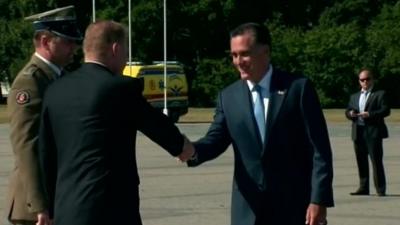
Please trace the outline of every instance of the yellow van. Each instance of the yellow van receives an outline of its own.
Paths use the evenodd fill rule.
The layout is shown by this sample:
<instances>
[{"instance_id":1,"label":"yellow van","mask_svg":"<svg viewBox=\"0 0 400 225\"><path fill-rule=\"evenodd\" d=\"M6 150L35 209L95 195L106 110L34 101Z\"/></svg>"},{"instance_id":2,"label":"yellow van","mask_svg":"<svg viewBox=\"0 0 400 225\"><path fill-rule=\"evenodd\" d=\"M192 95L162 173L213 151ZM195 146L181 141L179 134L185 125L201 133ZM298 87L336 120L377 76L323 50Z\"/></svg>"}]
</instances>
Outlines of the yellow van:
<instances>
[{"instance_id":1,"label":"yellow van","mask_svg":"<svg viewBox=\"0 0 400 225\"><path fill-rule=\"evenodd\" d=\"M137 62L128 62L123 71L123 75L138 78L142 78L144 81L144 86L143 95L152 106L161 110L164 110L164 66L163 62L155 62L152 64L145 65ZM177 62L167 62L167 101L168 115L174 122L178 122L180 116L186 114L188 111L188 83L182 65Z\"/></svg>"}]
</instances>

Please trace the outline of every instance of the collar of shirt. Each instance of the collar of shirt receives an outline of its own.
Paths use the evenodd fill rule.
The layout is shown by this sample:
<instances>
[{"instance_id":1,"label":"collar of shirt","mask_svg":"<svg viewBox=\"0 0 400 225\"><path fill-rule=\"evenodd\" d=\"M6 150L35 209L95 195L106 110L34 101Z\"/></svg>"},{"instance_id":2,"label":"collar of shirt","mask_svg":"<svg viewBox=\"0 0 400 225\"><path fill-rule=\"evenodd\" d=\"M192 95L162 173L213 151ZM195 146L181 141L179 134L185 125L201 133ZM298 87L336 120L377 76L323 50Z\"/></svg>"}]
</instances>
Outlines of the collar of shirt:
<instances>
[{"instance_id":1,"label":"collar of shirt","mask_svg":"<svg viewBox=\"0 0 400 225\"><path fill-rule=\"evenodd\" d=\"M85 60L85 63L89 63L96 64L108 71L114 76L115 75L123 75L121 74L115 74L113 71L112 72L110 68L103 63L95 60Z\"/></svg>"},{"instance_id":2,"label":"collar of shirt","mask_svg":"<svg viewBox=\"0 0 400 225\"><path fill-rule=\"evenodd\" d=\"M36 52L35 51L35 56L36 56L49 66L58 76L61 76L61 68L60 68L54 64L50 62L50 61L46 59L38 53Z\"/></svg>"},{"instance_id":3,"label":"collar of shirt","mask_svg":"<svg viewBox=\"0 0 400 225\"><path fill-rule=\"evenodd\" d=\"M372 85L370 88L366 90L362 89L361 90L362 95L364 93L365 93L369 94L371 91L373 87Z\"/></svg>"},{"instance_id":4,"label":"collar of shirt","mask_svg":"<svg viewBox=\"0 0 400 225\"><path fill-rule=\"evenodd\" d=\"M269 94L271 80L273 69L272 64L269 64L268 69L268 70L262 79L257 84L262 87L263 93L263 97L267 94ZM250 91L253 91L253 89L256 84L257 83L254 83L249 80L247 80L247 84L249 88Z\"/></svg>"},{"instance_id":5,"label":"collar of shirt","mask_svg":"<svg viewBox=\"0 0 400 225\"><path fill-rule=\"evenodd\" d=\"M100 65L106 68L108 68L106 65L98 61L92 60L85 60L85 63L92 63Z\"/></svg>"}]
</instances>

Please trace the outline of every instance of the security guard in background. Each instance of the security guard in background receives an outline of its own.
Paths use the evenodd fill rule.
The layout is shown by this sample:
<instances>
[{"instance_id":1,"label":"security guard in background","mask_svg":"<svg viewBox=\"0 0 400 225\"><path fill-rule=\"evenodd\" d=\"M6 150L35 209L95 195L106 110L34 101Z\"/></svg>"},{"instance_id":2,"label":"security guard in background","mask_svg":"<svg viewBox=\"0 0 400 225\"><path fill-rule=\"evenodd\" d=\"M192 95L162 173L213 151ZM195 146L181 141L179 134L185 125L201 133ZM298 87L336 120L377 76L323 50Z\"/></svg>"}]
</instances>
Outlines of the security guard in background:
<instances>
[{"instance_id":1,"label":"security guard in background","mask_svg":"<svg viewBox=\"0 0 400 225\"><path fill-rule=\"evenodd\" d=\"M41 108L42 104L42 98L46 88L49 84L62 74L62 68L71 62L76 49L78 41L82 40L82 36L77 26L75 11L73 6L67 6L24 18L28 20L33 20L33 26L35 31L33 40L35 51L30 60L18 74L13 82L8 99L8 108L10 115L10 136L13 152L15 156L15 166L10 179L8 199L5 211L8 222L15 225L46 225L51 223L47 209L47 200L41 182L36 154L38 143L38 132Z\"/></svg>"}]
</instances>

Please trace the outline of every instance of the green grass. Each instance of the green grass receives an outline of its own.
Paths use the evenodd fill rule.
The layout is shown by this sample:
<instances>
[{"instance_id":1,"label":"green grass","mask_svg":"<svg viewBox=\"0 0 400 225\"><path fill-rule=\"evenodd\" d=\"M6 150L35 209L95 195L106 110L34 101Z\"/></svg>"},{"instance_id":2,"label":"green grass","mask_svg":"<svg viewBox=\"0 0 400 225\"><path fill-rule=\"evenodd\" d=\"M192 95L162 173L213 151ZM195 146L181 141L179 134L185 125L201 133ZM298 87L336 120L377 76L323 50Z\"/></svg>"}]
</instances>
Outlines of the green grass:
<instances>
[{"instance_id":1,"label":"green grass","mask_svg":"<svg viewBox=\"0 0 400 225\"><path fill-rule=\"evenodd\" d=\"M189 112L185 115L180 118L179 122L184 123L188 123L195 122L193 123L206 122L211 122L213 118L214 112L214 108L189 108ZM327 109L323 111L327 121L327 122L332 123L343 123L348 122L344 115L344 109ZM385 119L387 123L400 123L400 109L391 109L391 115ZM0 106L0 123L8 123L8 118L6 109L6 105L2 104Z\"/></svg>"}]
</instances>

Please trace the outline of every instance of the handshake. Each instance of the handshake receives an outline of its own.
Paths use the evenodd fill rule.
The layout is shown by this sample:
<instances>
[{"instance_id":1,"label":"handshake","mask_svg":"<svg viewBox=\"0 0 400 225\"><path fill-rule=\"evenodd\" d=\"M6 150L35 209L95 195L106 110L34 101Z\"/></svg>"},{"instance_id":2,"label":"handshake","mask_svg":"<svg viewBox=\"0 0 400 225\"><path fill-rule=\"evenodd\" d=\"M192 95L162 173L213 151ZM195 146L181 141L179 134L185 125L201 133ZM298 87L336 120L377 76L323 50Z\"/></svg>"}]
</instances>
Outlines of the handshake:
<instances>
[{"instance_id":1,"label":"handshake","mask_svg":"<svg viewBox=\"0 0 400 225\"><path fill-rule=\"evenodd\" d=\"M178 157L179 161L183 162L187 162L188 160L193 159L194 156L195 158L196 152L195 148L190 140L184 135L183 134L184 140L184 142L183 149L180 155L178 155Z\"/></svg>"}]
</instances>

